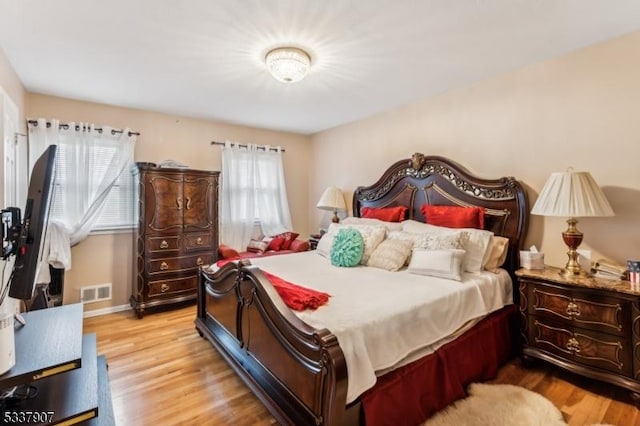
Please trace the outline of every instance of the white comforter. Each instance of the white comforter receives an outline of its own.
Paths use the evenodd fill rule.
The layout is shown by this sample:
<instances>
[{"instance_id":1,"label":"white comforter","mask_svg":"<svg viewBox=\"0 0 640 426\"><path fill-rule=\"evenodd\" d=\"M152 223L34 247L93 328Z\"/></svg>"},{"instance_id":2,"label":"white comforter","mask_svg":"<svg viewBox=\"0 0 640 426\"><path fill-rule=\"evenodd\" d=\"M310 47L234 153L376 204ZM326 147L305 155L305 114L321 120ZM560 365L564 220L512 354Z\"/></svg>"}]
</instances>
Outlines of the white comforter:
<instances>
[{"instance_id":1,"label":"white comforter","mask_svg":"<svg viewBox=\"0 0 640 426\"><path fill-rule=\"evenodd\" d=\"M510 276L504 271L498 275L487 271L481 274L464 273L462 282L439 278L411 274L404 270L393 272L371 267L340 268L331 265L327 259L311 251L302 253L252 259L253 264L292 283L326 292L331 295L329 303L314 311L295 312L299 318L315 328L326 328L335 334L344 353L348 370L348 385L347 402L351 402L376 383L376 372L394 367L412 353L429 346L452 334L467 322L486 315L512 302L512 286Z\"/></svg>"}]
</instances>

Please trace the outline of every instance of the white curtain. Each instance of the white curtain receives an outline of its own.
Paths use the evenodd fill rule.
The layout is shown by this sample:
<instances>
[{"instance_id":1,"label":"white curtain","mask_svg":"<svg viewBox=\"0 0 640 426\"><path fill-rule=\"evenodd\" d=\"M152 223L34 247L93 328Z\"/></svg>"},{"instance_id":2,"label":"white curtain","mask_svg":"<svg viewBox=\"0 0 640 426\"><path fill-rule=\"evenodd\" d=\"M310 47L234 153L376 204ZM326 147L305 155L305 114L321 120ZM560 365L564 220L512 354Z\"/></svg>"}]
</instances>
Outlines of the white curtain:
<instances>
[{"instance_id":1,"label":"white curtain","mask_svg":"<svg viewBox=\"0 0 640 426\"><path fill-rule=\"evenodd\" d=\"M46 119L37 119L37 125L29 125L29 170L35 161L49 145L55 144L59 146L56 165L56 176L53 202L56 208L52 208L52 219L56 219L64 224L69 234L70 244L74 245L86 238L98 218L105 200L111 188L121 174L128 171L133 159L136 135L129 135L129 129L125 129L121 132L112 132L112 128L103 125L101 133L95 129L95 125L83 123L68 123L67 128L59 128L59 120L51 120L48 128ZM64 150L64 161L61 161L61 150ZM101 155L96 156L96 149Z\"/></svg>"},{"instance_id":2,"label":"white curtain","mask_svg":"<svg viewBox=\"0 0 640 426\"><path fill-rule=\"evenodd\" d=\"M259 150L256 145L250 144L246 147L239 147L227 142L222 150L221 196L220 203L221 242L236 249L243 250L251 238L255 221L259 221L264 234L269 236L292 230L292 225L286 192L281 147L272 150L268 146Z\"/></svg>"}]
</instances>

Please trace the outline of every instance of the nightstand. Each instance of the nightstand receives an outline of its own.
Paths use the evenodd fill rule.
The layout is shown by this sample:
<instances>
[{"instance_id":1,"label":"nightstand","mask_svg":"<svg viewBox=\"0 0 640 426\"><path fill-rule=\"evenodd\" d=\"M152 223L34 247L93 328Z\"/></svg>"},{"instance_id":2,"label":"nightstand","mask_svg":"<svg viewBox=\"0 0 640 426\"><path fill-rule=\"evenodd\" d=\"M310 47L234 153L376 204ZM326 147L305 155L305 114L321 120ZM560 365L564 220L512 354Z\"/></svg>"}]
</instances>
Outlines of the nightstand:
<instances>
[{"instance_id":1,"label":"nightstand","mask_svg":"<svg viewBox=\"0 0 640 426\"><path fill-rule=\"evenodd\" d=\"M624 281L589 278L565 278L559 274L560 268L546 266L544 270L533 270L521 269L515 272L519 282L520 299L521 333L523 340L522 356L525 361L534 358L546 361L564 369L591 378L607 382L630 390L635 401L640 399L640 286Z\"/></svg>"}]
</instances>

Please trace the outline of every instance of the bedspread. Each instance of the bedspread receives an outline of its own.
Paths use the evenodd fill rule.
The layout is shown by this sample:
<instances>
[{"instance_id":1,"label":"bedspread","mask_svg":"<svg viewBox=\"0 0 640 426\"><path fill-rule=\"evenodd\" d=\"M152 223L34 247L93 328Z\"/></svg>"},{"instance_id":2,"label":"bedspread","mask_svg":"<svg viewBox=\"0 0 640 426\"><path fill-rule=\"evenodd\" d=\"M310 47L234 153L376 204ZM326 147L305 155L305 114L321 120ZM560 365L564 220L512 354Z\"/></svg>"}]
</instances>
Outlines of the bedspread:
<instances>
[{"instance_id":1,"label":"bedspread","mask_svg":"<svg viewBox=\"0 0 640 426\"><path fill-rule=\"evenodd\" d=\"M484 316L512 302L512 282L505 270L498 274L487 272L479 274L464 273L462 282L445 279L412 274L404 270L393 272L365 266L342 268L332 266L328 260L313 252L306 252L251 260L253 264L284 279L306 287L331 294L330 302L314 311L294 312L301 320L318 329L326 328L335 334L345 357L348 371L348 383L347 402L351 402L376 383L376 372L394 367L416 351L434 345L452 334L470 321Z\"/></svg>"}]
</instances>

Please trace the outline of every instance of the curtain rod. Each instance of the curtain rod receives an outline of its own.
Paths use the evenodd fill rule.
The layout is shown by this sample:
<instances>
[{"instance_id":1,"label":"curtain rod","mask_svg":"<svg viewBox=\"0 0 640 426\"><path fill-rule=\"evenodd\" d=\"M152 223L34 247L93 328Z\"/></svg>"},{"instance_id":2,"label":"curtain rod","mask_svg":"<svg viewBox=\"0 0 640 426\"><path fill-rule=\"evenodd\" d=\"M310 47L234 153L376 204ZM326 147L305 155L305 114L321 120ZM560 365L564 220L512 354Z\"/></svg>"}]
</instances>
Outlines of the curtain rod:
<instances>
[{"instance_id":1,"label":"curtain rod","mask_svg":"<svg viewBox=\"0 0 640 426\"><path fill-rule=\"evenodd\" d=\"M210 145L220 145L224 146L225 142L212 141ZM247 144L231 143L237 146L245 148L249 146ZM266 146L263 145L259 145L255 148L263 150L266 150ZM273 147L268 148L272 151L278 151L278 149ZM284 147L280 149L281 152L285 152L285 151Z\"/></svg>"},{"instance_id":2,"label":"curtain rod","mask_svg":"<svg viewBox=\"0 0 640 426\"><path fill-rule=\"evenodd\" d=\"M67 130L69 129L69 124L65 123L60 123L58 127ZM123 130L112 129L111 132L112 136L113 135L124 132L123 131ZM27 123L33 125L37 127L38 123L38 121L34 120L28 120ZM128 136L130 136L134 135L138 136L141 134L138 132L130 132L132 131L128 132ZM103 129L98 127L94 129L99 132L97 133L102 133ZM49 128L51 127L51 122L46 121L46 127ZM80 130L80 126L76 124L75 128L76 132Z\"/></svg>"}]
</instances>

